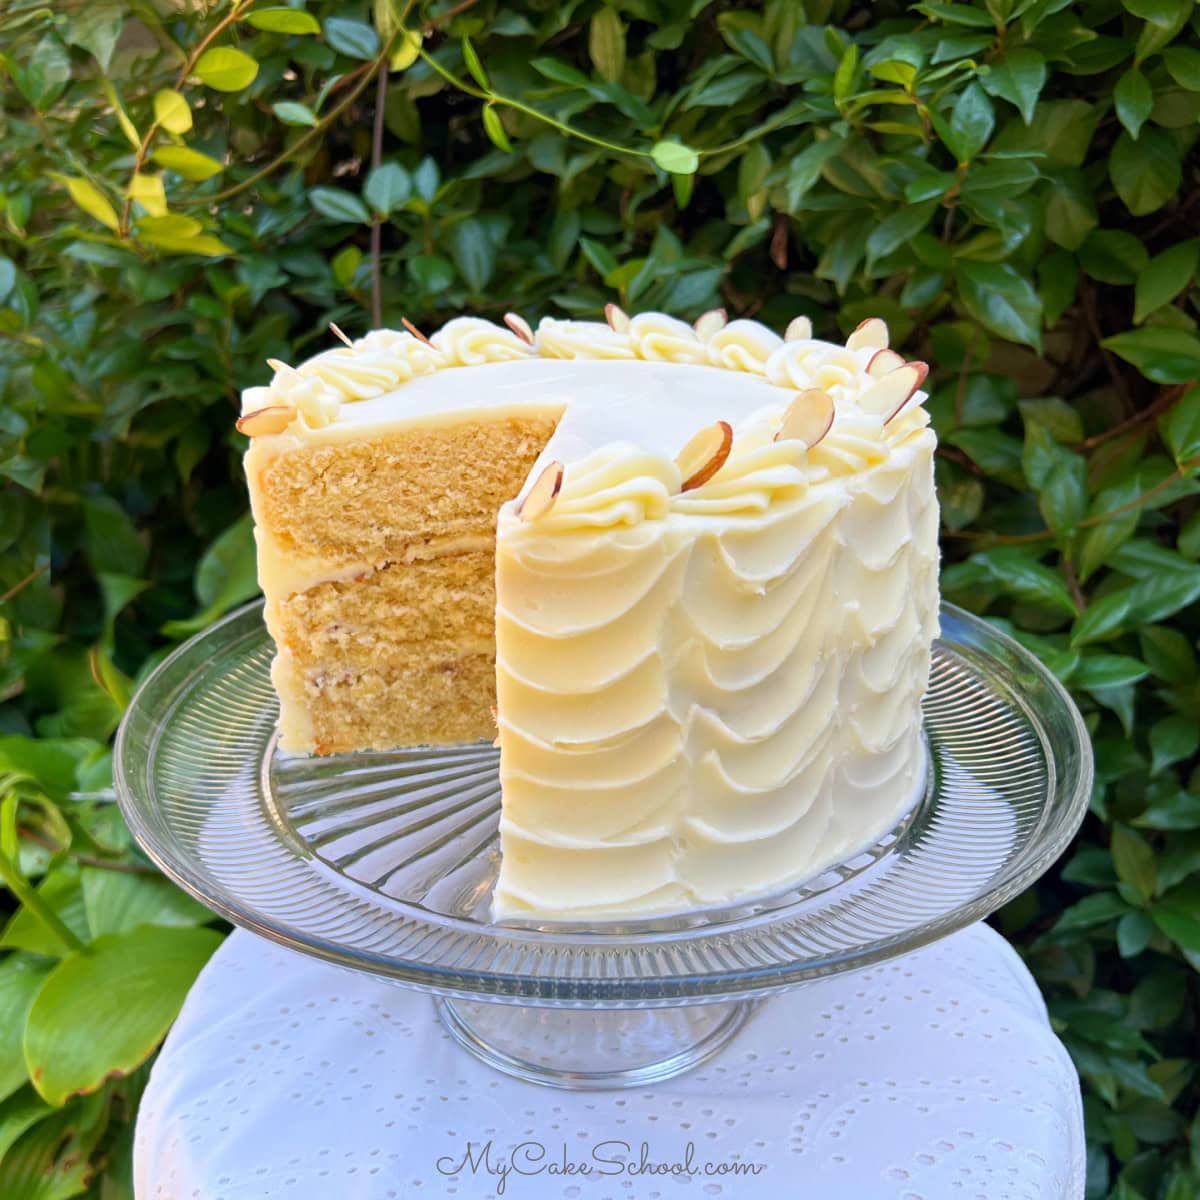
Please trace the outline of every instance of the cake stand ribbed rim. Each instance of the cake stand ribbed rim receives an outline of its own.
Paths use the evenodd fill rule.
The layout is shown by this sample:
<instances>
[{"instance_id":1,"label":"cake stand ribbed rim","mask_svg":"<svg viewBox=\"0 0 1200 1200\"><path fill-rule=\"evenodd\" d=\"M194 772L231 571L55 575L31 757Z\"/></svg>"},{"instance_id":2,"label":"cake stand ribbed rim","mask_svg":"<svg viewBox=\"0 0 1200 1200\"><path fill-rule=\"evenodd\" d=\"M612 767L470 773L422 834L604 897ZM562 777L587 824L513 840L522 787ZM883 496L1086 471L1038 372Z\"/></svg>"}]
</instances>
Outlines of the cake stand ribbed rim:
<instances>
[{"instance_id":1,"label":"cake stand ribbed rim","mask_svg":"<svg viewBox=\"0 0 1200 1200\"><path fill-rule=\"evenodd\" d=\"M633 978L626 975L550 976L526 972L459 968L347 946L301 929L286 927L222 889L155 832L141 807L151 799L138 789L139 766L131 732L140 705L186 656L195 655L262 608L261 599L240 607L178 647L151 672L137 690L118 731L114 749L114 780L122 814L143 851L168 878L222 917L283 946L341 966L448 996L569 1007L654 1007L765 995L824 975L863 968L930 943L994 912L1037 879L1066 848L1084 818L1091 791L1093 767L1090 743L1083 720L1065 688L1036 657L1003 631L961 608L943 602L941 646L978 673L987 673L1031 722L1046 758L1047 786L1035 838L990 886L941 915L895 934L822 954L723 971L699 971ZM488 942L526 948L634 953L645 938L604 932L564 935L541 930L478 925L472 935ZM668 941L688 951L731 938L752 957L756 942L786 935L790 917L785 915L716 929L675 929L651 941ZM141 768L142 777L149 771L166 727L161 721ZM1051 710L1058 729L1054 740L1045 732ZM428 930L436 932L442 925L429 913ZM1044 692L1040 706L1034 703L1034 691ZM1027 687L1017 686L1023 672Z\"/></svg>"}]
</instances>

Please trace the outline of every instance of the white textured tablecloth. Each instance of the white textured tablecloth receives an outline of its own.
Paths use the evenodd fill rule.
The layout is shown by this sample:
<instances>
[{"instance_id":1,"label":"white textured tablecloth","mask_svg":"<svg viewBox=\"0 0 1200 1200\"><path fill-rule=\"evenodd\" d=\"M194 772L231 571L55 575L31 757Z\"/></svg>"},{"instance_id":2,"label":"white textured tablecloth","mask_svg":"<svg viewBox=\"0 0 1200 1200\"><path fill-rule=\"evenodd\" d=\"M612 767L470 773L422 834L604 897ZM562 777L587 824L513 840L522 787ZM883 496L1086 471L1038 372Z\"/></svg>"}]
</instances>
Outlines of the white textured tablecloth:
<instances>
[{"instance_id":1,"label":"white textured tablecloth","mask_svg":"<svg viewBox=\"0 0 1200 1200\"><path fill-rule=\"evenodd\" d=\"M1046 1018L1035 983L1010 947L991 929L979 924L916 953L863 972L816 982L771 1000L721 1054L690 1073L650 1089L570 1094L508 1079L474 1060L442 1031L426 995L334 969L239 931L229 939L201 975L153 1071L137 1125L136 1200L409 1200L421 1197L532 1200L979 1200L1080 1200L1084 1193L1084 1142L1078 1077ZM736 1163L761 1165L753 1175L714 1174ZM593 1173L567 1175L549 1165L591 1164Z\"/></svg>"}]
</instances>

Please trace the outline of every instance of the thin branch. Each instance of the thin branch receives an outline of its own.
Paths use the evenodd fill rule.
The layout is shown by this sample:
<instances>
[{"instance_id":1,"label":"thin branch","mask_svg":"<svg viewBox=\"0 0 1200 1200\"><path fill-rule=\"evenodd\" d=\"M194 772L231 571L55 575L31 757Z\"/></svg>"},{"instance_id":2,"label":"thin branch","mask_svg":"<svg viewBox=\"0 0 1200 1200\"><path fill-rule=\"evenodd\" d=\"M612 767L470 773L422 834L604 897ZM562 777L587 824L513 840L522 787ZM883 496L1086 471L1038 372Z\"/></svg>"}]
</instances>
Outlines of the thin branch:
<instances>
[{"instance_id":1,"label":"thin branch","mask_svg":"<svg viewBox=\"0 0 1200 1200\"><path fill-rule=\"evenodd\" d=\"M554 128L564 135L596 145L613 153L642 158L652 158L649 151L619 145L576 129L524 103L502 95L481 89L457 77L422 48L418 54L432 70L460 91L486 103L510 107Z\"/></svg>"},{"instance_id":2,"label":"thin branch","mask_svg":"<svg viewBox=\"0 0 1200 1200\"><path fill-rule=\"evenodd\" d=\"M1136 412L1137 406L1114 356L1102 344L1105 336L1100 325L1094 290L1087 278L1082 276L1080 284L1080 296L1084 316L1090 332L1101 354L1110 378L1126 412Z\"/></svg>"},{"instance_id":3,"label":"thin branch","mask_svg":"<svg viewBox=\"0 0 1200 1200\"><path fill-rule=\"evenodd\" d=\"M47 571L51 564L47 561L15 584L0 596L0 605L8 602Z\"/></svg>"},{"instance_id":4,"label":"thin branch","mask_svg":"<svg viewBox=\"0 0 1200 1200\"><path fill-rule=\"evenodd\" d=\"M1077 530L1094 527L1141 506L1192 471L1200 467L1200 455L1177 465L1174 472L1134 499L1113 509L1078 522L1072 529ZM986 541L990 544L1005 545L1028 544L1052 539L1061 535L1063 530L1044 530L1014 535L997 535L984 532L943 530L943 536L975 541Z\"/></svg>"},{"instance_id":5,"label":"thin branch","mask_svg":"<svg viewBox=\"0 0 1200 1200\"><path fill-rule=\"evenodd\" d=\"M461 0L463 1L443 13L435 15L424 22L421 30L425 33L432 32L437 26L468 10L476 5L480 0Z\"/></svg>"},{"instance_id":6,"label":"thin branch","mask_svg":"<svg viewBox=\"0 0 1200 1200\"><path fill-rule=\"evenodd\" d=\"M0 879L40 924L45 928L70 952L86 952L87 946L65 923L59 915L24 877L17 865L4 854L0 852Z\"/></svg>"},{"instance_id":7,"label":"thin branch","mask_svg":"<svg viewBox=\"0 0 1200 1200\"><path fill-rule=\"evenodd\" d=\"M254 4L256 0L238 0L229 13L223 18L197 43L181 68L175 83L175 90L181 90L202 54L224 30L234 23ZM159 129L158 120L153 120L148 128L136 153L131 176L131 184L143 167L146 157ZM132 202L131 187L125 194L118 231L123 238L127 235Z\"/></svg>"},{"instance_id":8,"label":"thin branch","mask_svg":"<svg viewBox=\"0 0 1200 1200\"><path fill-rule=\"evenodd\" d=\"M383 218L376 214L370 229L370 254L372 266L371 291L371 312L372 328L382 328L381 271L381 250ZM382 163L384 118L388 80L388 69L378 71L372 143L372 169L378 169Z\"/></svg>"},{"instance_id":9,"label":"thin branch","mask_svg":"<svg viewBox=\"0 0 1200 1200\"><path fill-rule=\"evenodd\" d=\"M55 854L61 853L66 849L71 859L81 865L122 873L150 877L156 876L160 873L154 868L143 864L70 852L69 847L65 848L33 830L26 827L20 830L21 837Z\"/></svg>"},{"instance_id":10,"label":"thin branch","mask_svg":"<svg viewBox=\"0 0 1200 1200\"><path fill-rule=\"evenodd\" d=\"M344 84L352 79L356 81L355 85L346 96L303 136L260 169L242 181L214 194L192 197L182 202L188 205L206 205L222 203L254 185L277 169L322 134L358 98L378 69L386 66L391 46L346 75L340 82Z\"/></svg>"},{"instance_id":11,"label":"thin branch","mask_svg":"<svg viewBox=\"0 0 1200 1200\"><path fill-rule=\"evenodd\" d=\"M1139 426L1155 418L1172 407L1182 396L1189 387L1185 383L1164 390L1152 404L1110 429L1083 440L1076 445L1075 449L1090 450Z\"/></svg>"}]
</instances>

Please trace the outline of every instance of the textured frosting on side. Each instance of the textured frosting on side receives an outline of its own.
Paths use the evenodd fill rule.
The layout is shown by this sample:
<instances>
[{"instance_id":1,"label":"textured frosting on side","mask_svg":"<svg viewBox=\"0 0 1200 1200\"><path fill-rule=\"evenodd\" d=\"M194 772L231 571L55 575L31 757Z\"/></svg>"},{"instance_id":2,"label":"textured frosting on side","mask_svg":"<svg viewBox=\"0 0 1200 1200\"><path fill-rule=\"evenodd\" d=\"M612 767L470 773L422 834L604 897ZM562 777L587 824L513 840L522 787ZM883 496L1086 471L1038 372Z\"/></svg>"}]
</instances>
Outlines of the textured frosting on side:
<instances>
[{"instance_id":1,"label":"textured frosting on side","mask_svg":"<svg viewBox=\"0 0 1200 1200\"><path fill-rule=\"evenodd\" d=\"M878 418L832 432L810 456L797 442L773 442L769 413L736 430L731 458L708 484L672 498L673 480L660 464L615 447L586 458L545 519L523 523L511 505L501 513L498 537L497 671L503 793L501 874L494 902L497 917L578 918L637 916L720 904L786 887L850 856L891 827L911 805L924 777L919 714L937 622L937 509L933 489L933 435L919 411L881 434ZM632 504L640 519L623 519Z\"/></svg>"}]
</instances>

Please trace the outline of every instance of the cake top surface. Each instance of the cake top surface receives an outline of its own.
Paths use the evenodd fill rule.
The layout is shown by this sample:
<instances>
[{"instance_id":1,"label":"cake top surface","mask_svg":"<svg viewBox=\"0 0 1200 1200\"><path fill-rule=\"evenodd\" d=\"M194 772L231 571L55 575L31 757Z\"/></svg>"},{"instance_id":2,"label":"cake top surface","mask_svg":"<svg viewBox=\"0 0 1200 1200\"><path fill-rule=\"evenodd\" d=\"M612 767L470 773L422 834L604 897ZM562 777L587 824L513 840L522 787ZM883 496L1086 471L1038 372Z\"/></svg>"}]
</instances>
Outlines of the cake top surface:
<instances>
[{"instance_id":1,"label":"cake top surface","mask_svg":"<svg viewBox=\"0 0 1200 1200\"><path fill-rule=\"evenodd\" d=\"M293 367L274 360L271 384L245 390L239 428L252 437L252 455L282 451L292 445L346 441L394 428L459 420L474 411L499 413L554 412L560 419L555 433L537 461L514 512L528 521L559 523L575 508L595 512L600 495L632 485L638 521L662 506L644 503L650 491L666 499L668 508L699 512L724 510L723 492L735 491L742 500L784 478L807 485L879 465L912 436L929 435L920 386L928 370L887 348L888 328L879 318L865 321L840 345L813 338L808 318L794 320L782 336L753 320L727 320L723 311L708 312L692 325L662 313L627 314L609 304L606 323L544 318L535 329L511 313L503 326L479 318L457 317L428 339L413 327L376 330L353 342L334 329L345 343ZM630 505L617 505L614 523L630 524Z\"/></svg>"}]
</instances>

